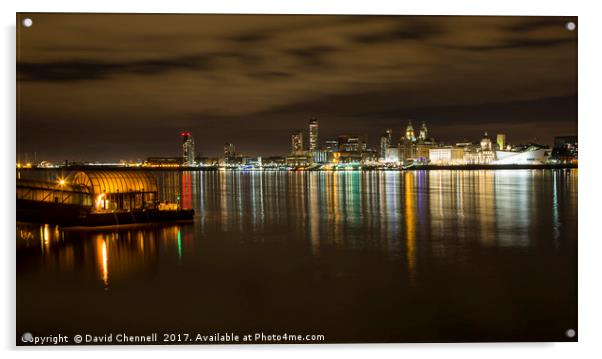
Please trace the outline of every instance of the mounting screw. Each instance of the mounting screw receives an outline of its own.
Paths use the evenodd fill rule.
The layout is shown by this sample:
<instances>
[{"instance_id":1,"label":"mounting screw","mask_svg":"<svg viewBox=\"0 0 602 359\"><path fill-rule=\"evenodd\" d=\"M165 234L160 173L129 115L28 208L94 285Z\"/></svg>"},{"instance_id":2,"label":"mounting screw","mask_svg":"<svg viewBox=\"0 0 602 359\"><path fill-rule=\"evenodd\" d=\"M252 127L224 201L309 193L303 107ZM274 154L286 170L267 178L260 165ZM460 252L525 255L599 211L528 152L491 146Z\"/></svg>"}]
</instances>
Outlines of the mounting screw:
<instances>
[{"instance_id":1,"label":"mounting screw","mask_svg":"<svg viewBox=\"0 0 602 359\"><path fill-rule=\"evenodd\" d=\"M574 31L576 28L576 24L573 22L567 22L566 25L566 29L570 31Z\"/></svg>"}]
</instances>

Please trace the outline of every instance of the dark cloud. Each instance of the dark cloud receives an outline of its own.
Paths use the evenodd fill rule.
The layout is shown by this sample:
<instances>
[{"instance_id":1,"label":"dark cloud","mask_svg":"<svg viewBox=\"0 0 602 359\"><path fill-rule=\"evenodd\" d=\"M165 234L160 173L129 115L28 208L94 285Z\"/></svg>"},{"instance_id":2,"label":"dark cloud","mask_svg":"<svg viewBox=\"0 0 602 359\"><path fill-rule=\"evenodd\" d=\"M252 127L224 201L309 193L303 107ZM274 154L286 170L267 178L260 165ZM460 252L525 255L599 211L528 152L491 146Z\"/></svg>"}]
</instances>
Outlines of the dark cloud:
<instances>
[{"instance_id":1,"label":"dark cloud","mask_svg":"<svg viewBox=\"0 0 602 359\"><path fill-rule=\"evenodd\" d=\"M256 79L265 79L269 80L273 79L278 80L288 79L293 76L293 74L288 72L276 71L258 71L256 72L252 72L248 73L248 77L249 76Z\"/></svg>"},{"instance_id":2,"label":"dark cloud","mask_svg":"<svg viewBox=\"0 0 602 359\"><path fill-rule=\"evenodd\" d=\"M290 55L296 58L306 65L312 67L322 67L330 65L328 61L328 56L339 50L335 47L331 46L311 46L307 47L290 49L285 50L285 53Z\"/></svg>"},{"instance_id":3,"label":"dark cloud","mask_svg":"<svg viewBox=\"0 0 602 359\"><path fill-rule=\"evenodd\" d=\"M505 28L510 31L520 33L530 32L550 28L554 28L558 26L560 22L557 17L525 17L524 20L522 18L519 22L506 26Z\"/></svg>"},{"instance_id":4,"label":"dark cloud","mask_svg":"<svg viewBox=\"0 0 602 359\"><path fill-rule=\"evenodd\" d=\"M248 44L254 44L262 42L267 40L272 37L266 32L254 32L248 33L238 34L234 36L228 37L228 39L237 43Z\"/></svg>"},{"instance_id":5,"label":"dark cloud","mask_svg":"<svg viewBox=\"0 0 602 359\"><path fill-rule=\"evenodd\" d=\"M189 56L160 60L147 60L117 63L101 62L75 61L52 62L46 63L35 63L21 62L17 64L17 72L19 81L46 81L50 82L59 81L72 81L104 79L109 77L127 74L146 75L157 75L168 71L183 70L208 70L212 68L212 57L208 56L196 55L198 56Z\"/></svg>"},{"instance_id":6,"label":"dark cloud","mask_svg":"<svg viewBox=\"0 0 602 359\"><path fill-rule=\"evenodd\" d=\"M396 22L387 30L370 33L365 33L355 34L349 37L353 42L365 45L370 44L405 41L410 40L425 40L440 34L441 30L432 24L425 24L427 23L413 21L409 22Z\"/></svg>"},{"instance_id":7,"label":"dark cloud","mask_svg":"<svg viewBox=\"0 0 602 359\"><path fill-rule=\"evenodd\" d=\"M500 42L502 43L487 45L479 45L457 46L445 46L450 49L472 51L489 51L515 49L529 49L555 46L573 42L573 39L564 38L552 39L527 39L517 38Z\"/></svg>"}]
</instances>

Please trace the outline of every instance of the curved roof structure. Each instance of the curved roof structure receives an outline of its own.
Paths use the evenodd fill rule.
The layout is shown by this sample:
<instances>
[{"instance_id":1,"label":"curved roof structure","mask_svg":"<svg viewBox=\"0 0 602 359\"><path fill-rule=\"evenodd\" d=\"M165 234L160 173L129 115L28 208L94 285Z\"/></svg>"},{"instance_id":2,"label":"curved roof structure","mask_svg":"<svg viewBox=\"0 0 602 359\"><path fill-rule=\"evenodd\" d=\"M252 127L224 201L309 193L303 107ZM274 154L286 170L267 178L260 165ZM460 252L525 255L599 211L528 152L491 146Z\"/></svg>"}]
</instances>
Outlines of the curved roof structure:
<instances>
[{"instance_id":1,"label":"curved roof structure","mask_svg":"<svg viewBox=\"0 0 602 359\"><path fill-rule=\"evenodd\" d=\"M105 193L150 192L158 192L157 179L151 174L146 172L130 171L81 171L74 174L70 184L87 186L94 195Z\"/></svg>"},{"instance_id":2,"label":"curved roof structure","mask_svg":"<svg viewBox=\"0 0 602 359\"><path fill-rule=\"evenodd\" d=\"M63 185L56 183L51 183L47 181L26 179L17 179L16 184L16 188L24 188L40 190L62 191L67 192L74 192L88 194L89 192L89 187L78 184L70 183L66 183Z\"/></svg>"}]
</instances>

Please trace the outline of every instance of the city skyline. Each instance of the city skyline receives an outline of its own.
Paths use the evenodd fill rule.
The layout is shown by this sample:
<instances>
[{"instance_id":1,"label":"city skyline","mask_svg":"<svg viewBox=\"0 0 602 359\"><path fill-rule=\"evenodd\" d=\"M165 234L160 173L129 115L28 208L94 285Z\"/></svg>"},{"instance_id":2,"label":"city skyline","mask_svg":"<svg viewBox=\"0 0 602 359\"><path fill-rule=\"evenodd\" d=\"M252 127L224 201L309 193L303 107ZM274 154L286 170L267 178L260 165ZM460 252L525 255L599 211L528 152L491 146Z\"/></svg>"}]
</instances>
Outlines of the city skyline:
<instances>
[{"instance_id":1,"label":"city skyline","mask_svg":"<svg viewBox=\"0 0 602 359\"><path fill-rule=\"evenodd\" d=\"M288 134L289 142L287 149L277 153L259 154L250 154L239 149L235 143L228 142L222 143L222 150L214 156L208 156L195 150L194 137L190 131L182 130L179 134L181 140L177 148L179 152L172 156L147 156L143 158L131 159L120 159L116 161L107 161L108 164L120 161L143 161L149 159L164 159L169 160L180 158L183 166L195 166L197 158L231 159L238 157L251 158L274 157L280 157L284 158L288 155L311 156L311 153L327 151L349 151L345 149L333 149L329 143L338 142L343 138L355 140L359 140L365 146L365 150L384 158L383 147L397 150L406 140L415 143L427 142L434 148L442 148L462 146L469 144L478 146L484 137L491 139L498 149L505 150L505 146L521 148L532 144L544 146L551 150L558 138L571 137L577 137L574 133L561 136L554 136L553 144L537 143L537 138L527 142L517 142L507 141L507 134L487 131L482 132L478 139L469 139L465 137L448 142L440 141L432 135L425 121L414 123L412 119L407 120L405 127L399 129L391 128L384 129L380 136L372 142L365 135L343 132L327 138L318 137L318 129L321 125L319 119L313 115L306 123L306 129L296 129ZM33 160L27 153L17 162L21 165L32 164ZM66 162L103 163L102 161L72 161L66 158ZM40 158L35 154L38 165L41 161L53 163ZM383 143L383 137L387 137L387 141ZM54 164L65 164L60 161ZM501 140L505 145L499 144Z\"/></svg>"},{"instance_id":2,"label":"city skyline","mask_svg":"<svg viewBox=\"0 0 602 359\"><path fill-rule=\"evenodd\" d=\"M329 16L202 15L198 22L198 16L176 15L146 16L115 14L30 14L36 25L19 31L17 71L19 106L17 113L17 155L52 161L111 161L159 156L180 156L177 134L184 130L194 134L196 152L205 156L220 156L224 142L234 143L240 151L251 156L289 153L291 132L306 127L307 120L316 116L320 122L320 139L333 138L342 133L364 135L375 149L384 128L401 130L408 118L429 123L439 141L450 143L461 139L478 140L483 132L503 133L515 143L538 142L551 145L555 136L577 134L577 31L567 31L566 23L575 17Z\"/></svg>"}]
</instances>

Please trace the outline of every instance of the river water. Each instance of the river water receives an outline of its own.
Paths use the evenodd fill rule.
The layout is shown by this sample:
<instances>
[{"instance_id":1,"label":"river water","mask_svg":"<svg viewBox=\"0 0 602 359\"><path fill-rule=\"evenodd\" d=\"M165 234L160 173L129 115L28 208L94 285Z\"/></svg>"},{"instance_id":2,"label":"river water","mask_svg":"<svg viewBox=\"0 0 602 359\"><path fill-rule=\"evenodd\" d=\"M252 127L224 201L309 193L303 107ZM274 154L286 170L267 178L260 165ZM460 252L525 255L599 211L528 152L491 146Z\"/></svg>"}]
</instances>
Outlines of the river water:
<instances>
[{"instance_id":1,"label":"river water","mask_svg":"<svg viewBox=\"0 0 602 359\"><path fill-rule=\"evenodd\" d=\"M29 331L34 335L127 333L133 335L157 333L320 334L329 342L512 341L565 341L567 329L577 329L577 203L578 169L566 170L519 170L367 172L250 172L228 171L200 172L158 172L161 198L196 209L194 222L94 231L75 231L52 225L17 223L17 336Z\"/></svg>"}]
</instances>

